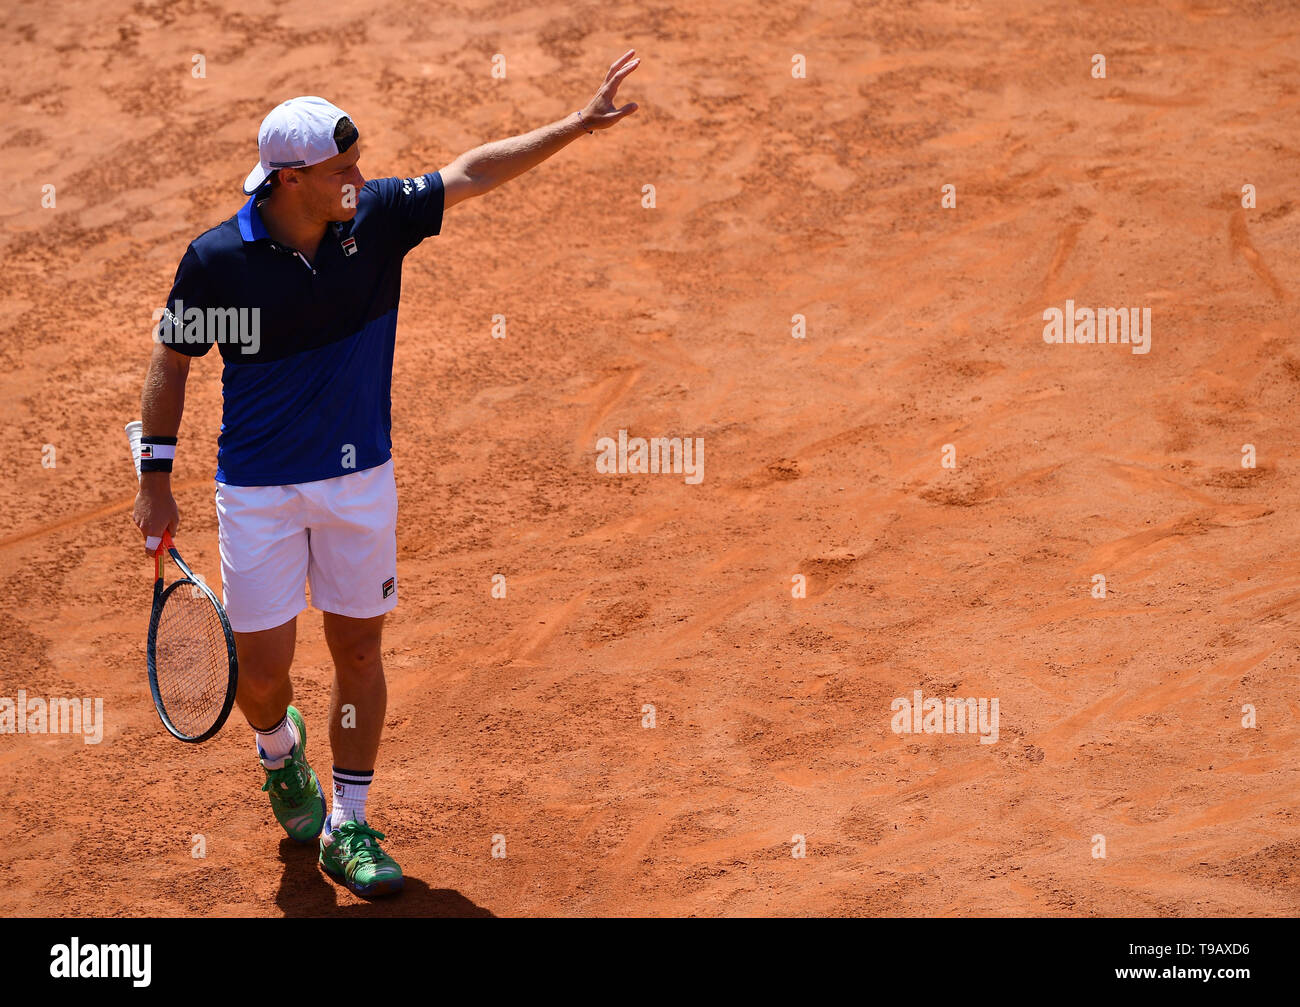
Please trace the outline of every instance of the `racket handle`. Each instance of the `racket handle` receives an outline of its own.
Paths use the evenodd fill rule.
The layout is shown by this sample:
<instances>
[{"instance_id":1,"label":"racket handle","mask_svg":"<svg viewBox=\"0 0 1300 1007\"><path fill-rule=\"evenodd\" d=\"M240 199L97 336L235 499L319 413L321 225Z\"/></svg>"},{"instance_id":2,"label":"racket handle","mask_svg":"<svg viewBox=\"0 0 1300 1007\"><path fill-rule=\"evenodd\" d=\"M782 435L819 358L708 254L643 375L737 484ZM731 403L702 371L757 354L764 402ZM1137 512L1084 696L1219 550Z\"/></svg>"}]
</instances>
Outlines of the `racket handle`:
<instances>
[{"instance_id":1,"label":"racket handle","mask_svg":"<svg viewBox=\"0 0 1300 1007\"><path fill-rule=\"evenodd\" d=\"M141 455L142 421L134 420L126 423L125 428L138 481L141 476ZM150 549L155 548L151 544Z\"/></svg>"}]
</instances>

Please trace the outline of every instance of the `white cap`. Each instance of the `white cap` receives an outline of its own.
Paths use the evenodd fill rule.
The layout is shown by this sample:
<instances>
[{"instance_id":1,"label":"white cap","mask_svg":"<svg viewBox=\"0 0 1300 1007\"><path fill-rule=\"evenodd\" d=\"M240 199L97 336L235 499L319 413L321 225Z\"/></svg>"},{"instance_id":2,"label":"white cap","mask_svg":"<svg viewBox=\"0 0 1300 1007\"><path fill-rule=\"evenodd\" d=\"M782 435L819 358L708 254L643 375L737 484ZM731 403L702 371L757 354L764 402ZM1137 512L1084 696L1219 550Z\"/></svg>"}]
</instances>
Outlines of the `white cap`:
<instances>
[{"instance_id":1,"label":"white cap","mask_svg":"<svg viewBox=\"0 0 1300 1007\"><path fill-rule=\"evenodd\" d=\"M319 97L303 96L286 101L271 111L262 122L258 137L260 162L248 175L243 187L244 194L250 195L256 192L276 169L286 167L304 167L319 163L346 151L357 141L358 133L350 118L338 107Z\"/></svg>"}]
</instances>

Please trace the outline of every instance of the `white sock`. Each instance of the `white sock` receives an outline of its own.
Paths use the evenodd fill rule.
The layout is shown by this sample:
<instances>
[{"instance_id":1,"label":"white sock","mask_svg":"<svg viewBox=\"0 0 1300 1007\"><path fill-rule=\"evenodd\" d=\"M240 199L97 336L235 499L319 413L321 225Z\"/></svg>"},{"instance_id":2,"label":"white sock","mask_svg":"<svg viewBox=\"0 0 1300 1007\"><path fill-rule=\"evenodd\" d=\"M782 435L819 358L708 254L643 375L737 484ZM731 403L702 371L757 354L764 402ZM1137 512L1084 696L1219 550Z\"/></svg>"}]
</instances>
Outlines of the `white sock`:
<instances>
[{"instance_id":1,"label":"white sock","mask_svg":"<svg viewBox=\"0 0 1300 1007\"><path fill-rule=\"evenodd\" d=\"M374 771L354 771L332 767L333 795L330 819L330 831L334 831L346 821L350 820L366 822L365 808L369 787L373 779Z\"/></svg>"},{"instance_id":2,"label":"white sock","mask_svg":"<svg viewBox=\"0 0 1300 1007\"><path fill-rule=\"evenodd\" d=\"M286 713L278 725L266 731L254 729L260 758L265 768L270 769L282 768L287 758L298 744L298 736L293 723Z\"/></svg>"}]
</instances>

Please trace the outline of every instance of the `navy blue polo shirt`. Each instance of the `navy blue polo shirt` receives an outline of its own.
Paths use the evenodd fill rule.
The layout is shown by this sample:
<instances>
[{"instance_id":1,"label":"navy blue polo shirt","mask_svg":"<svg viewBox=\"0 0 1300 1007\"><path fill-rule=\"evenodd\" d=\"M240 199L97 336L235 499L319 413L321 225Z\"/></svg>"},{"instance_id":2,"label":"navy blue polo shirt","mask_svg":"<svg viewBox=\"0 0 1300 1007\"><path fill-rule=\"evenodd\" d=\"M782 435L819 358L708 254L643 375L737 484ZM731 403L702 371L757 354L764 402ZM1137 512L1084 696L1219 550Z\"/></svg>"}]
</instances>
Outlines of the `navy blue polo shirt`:
<instances>
[{"instance_id":1,"label":"navy blue polo shirt","mask_svg":"<svg viewBox=\"0 0 1300 1007\"><path fill-rule=\"evenodd\" d=\"M240 486L283 485L327 479L384 464L391 456L391 383L403 257L426 237L439 234L444 208L443 180L437 171L417 178L369 180L358 194L354 220L330 225L310 265L297 251L276 244L266 232L257 208L270 189L255 194L234 216L195 239L182 257L157 333L174 351L202 357L215 342L223 358L223 419L219 440L217 481Z\"/></svg>"}]
</instances>

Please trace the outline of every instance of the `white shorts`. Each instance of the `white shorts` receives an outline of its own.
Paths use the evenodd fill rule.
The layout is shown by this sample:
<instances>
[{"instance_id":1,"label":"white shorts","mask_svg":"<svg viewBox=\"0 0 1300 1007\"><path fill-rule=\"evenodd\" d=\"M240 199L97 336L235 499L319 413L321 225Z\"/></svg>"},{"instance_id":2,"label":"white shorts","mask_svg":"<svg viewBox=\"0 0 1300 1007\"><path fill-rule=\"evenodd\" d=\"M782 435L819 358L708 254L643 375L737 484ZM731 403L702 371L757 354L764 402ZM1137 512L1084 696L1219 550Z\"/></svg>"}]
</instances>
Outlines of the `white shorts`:
<instances>
[{"instance_id":1,"label":"white shorts","mask_svg":"<svg viewBox=\"0 0 1300 1007\"><path fill-rule=\"evenodd\" d=\"M396 564L396 525L397 501L392 459L382 465L330 479L282 486L235 486L217 482L216 493L224 604L234 632L257 632L284 624L306 609L305 584L310 583L312 605L322 611L355 618L371 618L391 611L397 605Z\"/></svg>"}]
</instances>

